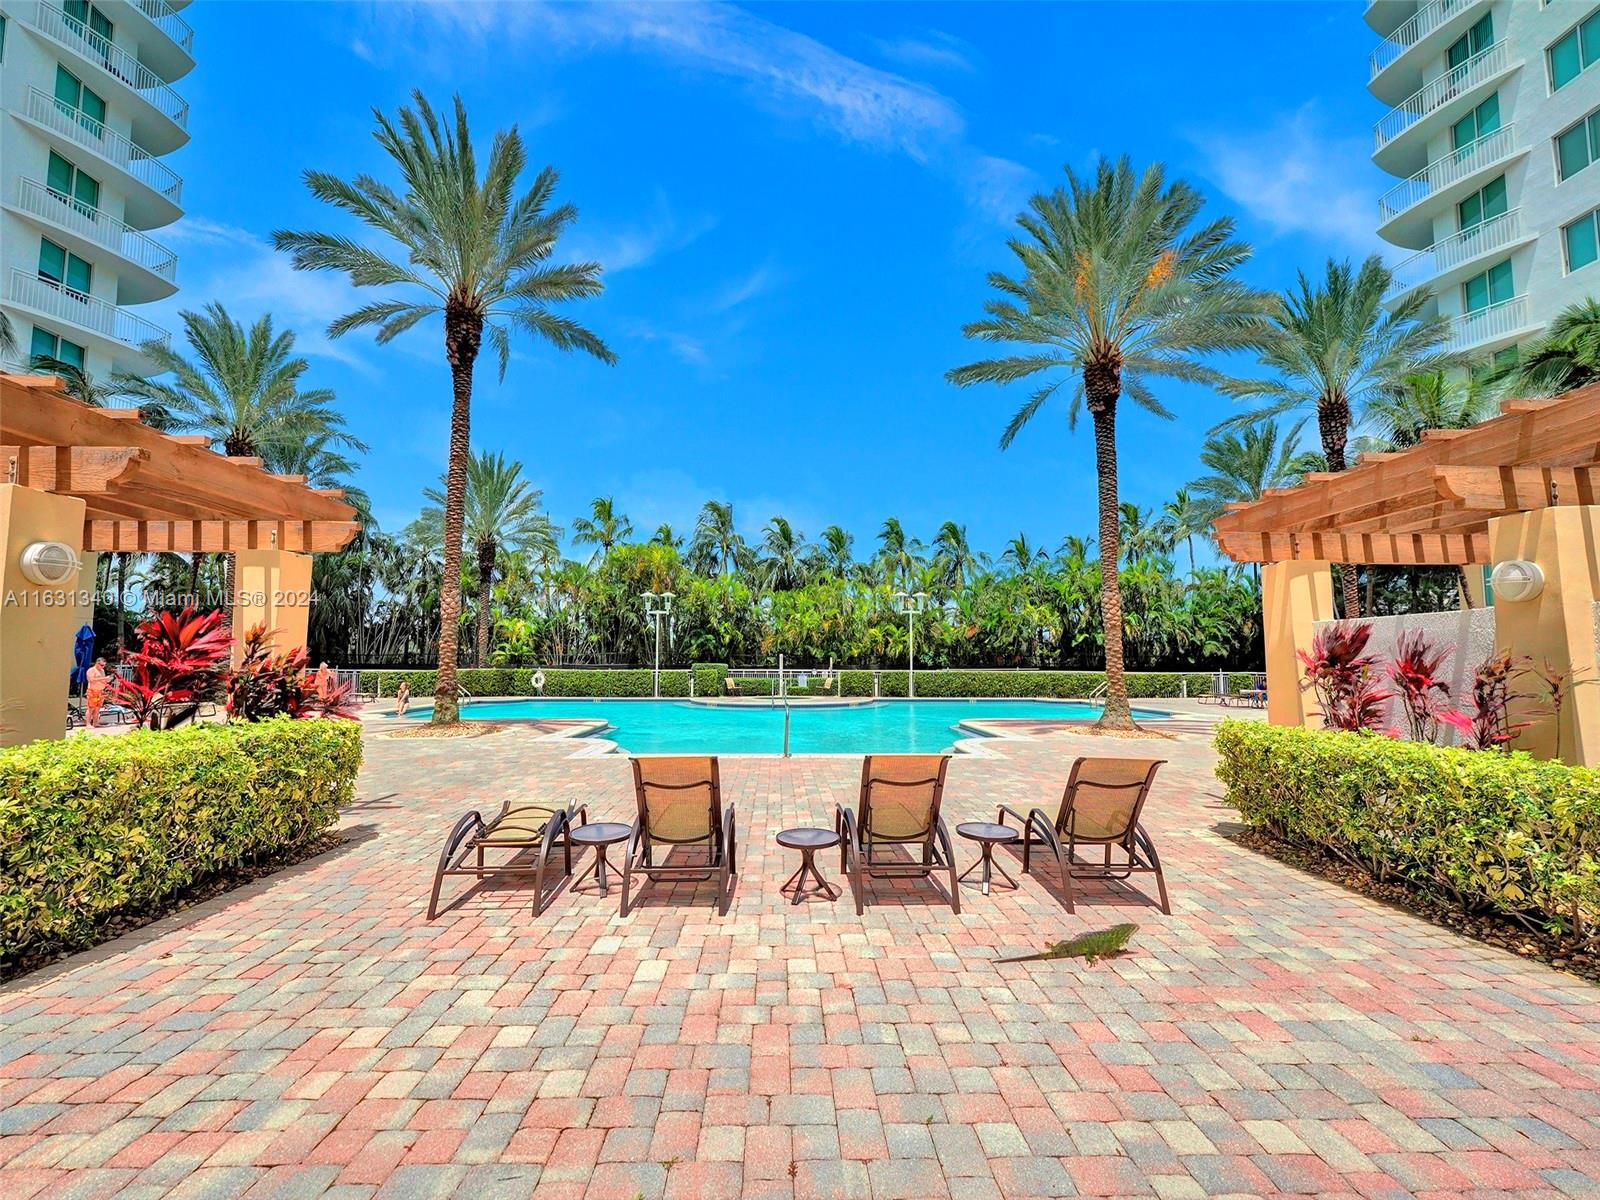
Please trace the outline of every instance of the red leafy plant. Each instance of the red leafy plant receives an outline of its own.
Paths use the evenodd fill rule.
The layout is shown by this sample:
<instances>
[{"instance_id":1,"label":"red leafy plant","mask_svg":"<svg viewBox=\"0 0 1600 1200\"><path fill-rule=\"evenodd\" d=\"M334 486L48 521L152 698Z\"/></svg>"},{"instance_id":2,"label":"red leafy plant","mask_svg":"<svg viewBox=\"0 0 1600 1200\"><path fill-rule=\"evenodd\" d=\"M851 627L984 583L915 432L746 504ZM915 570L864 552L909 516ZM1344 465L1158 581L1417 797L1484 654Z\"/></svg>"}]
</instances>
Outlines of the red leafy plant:
<instances>
[{"instance_id":1,"label":"red leafy plant","mask_svg":"<svg viewBox=\"0 0 1600 1200\"><path fill-rule=\"evenodd\" d=\"M1366 651L1373 630L1369 622L1335 622L1317 630L1310 652L1302 651L1297 654L1304 668L1302 688L1315 693L1326 728L1353 731L1376 729L1382 721L1393 694L1381 685L1376 655Z\"/></svg>"},{"instance_id":2,"label":"red leafy plant","mask_svg":"<svg viewBox=\"0 0 1600 1200\"><path fill-rule=\"evenodd\" d=\"M277 656L272 649L276 634L260 623L247 630L243 645L243 659L227 680L227 711L231 719L255 722L282 715L298 719L317 717L354 719L356 712L352 683L337 685L313 680L306 648L298 648Z\"/></svg>"},{"instance_id":3,"label":"red leafy plant","mask_svg":"<svg viewBox=\"0 0 1600 1200\"><path fill-rule=\"evenodd\" d=\"M1471 749L1509 751L1511 743L1521 730L1531 725L1530 721L1512 722L1508 713L1512 701L1528 698L1528 694L1513 690L1513 682L1526 668L1526 661L1501 650L1476 667L1472 689L1472 711L1440 713L1440 720L1458 730L1466 747Z\"/></svg>"},{"instance_id":4,"label":"red leafy plant","mask_svg":"<svg viewBox=\"0 0 1600 1200\"><path fill-rule=\"evenodd\" d=\"M1396 640L1396 655L1388 667L1388 674L1396 689L1406 720L1410 739L1421 742L1434 742L1450 708L1450 687L1443 674L1454 647L1433 643L1421 629L1400 632Z\"/></svg>"},{"instance_id":5,"label":"red leafy plant","mask_svg":"<svg viewBox=\"0 0 1600 1200\"><path fill-rule=\"evenodd\" d=\"M223 673L231 650L230 632L222 627L222 611L197 615L192 605L177 613L163 611L136 627L141 647L122 656L133 668L132 679L115 678L108 688L111 701L128 709L137 725L157 729L169 729L194 718L202 702L219 700L223 693Z\"/></svg>"}]
</instances>

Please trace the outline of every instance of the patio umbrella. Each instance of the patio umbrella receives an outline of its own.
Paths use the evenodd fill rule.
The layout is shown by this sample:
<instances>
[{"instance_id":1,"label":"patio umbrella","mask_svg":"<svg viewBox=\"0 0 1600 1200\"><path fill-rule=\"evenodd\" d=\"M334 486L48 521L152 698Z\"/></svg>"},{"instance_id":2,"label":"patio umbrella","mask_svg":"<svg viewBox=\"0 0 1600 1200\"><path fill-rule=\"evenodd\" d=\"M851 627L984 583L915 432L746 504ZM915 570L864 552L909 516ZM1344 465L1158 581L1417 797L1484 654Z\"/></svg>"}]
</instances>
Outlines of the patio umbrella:
<instances>
[{"instance_id":1,"label":"patio umbrella","mask_svg":"<svg viewBox=\"0 0 1600 1200\"><path fill-rule=\"evenodd\" d=\"M71 676L72 686L79 689L86 687L87 673L94 661L95 636L91 627L85 623L76 634L74 652L74 666Z\"/></svg>"}]
</instances>

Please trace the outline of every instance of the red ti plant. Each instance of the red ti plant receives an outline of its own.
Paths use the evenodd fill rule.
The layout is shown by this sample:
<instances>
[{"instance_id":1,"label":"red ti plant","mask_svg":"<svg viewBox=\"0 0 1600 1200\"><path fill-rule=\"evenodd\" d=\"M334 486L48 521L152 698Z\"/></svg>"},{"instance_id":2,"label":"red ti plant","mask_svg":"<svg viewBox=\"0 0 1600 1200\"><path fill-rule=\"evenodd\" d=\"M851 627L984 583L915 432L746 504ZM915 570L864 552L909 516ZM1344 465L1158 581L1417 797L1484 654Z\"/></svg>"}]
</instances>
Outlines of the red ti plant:
<instances>
[{"instance_id":1,"label":"red ti plant","mask_svg":"<svg viewBox=\"0 0 1600 1200\"><path fill-rule=\"evenodd\" d=\"M1381 686L1377 669L1378 657L1366 651L1373 627L1367 622L1335 622L1317 631L1310 652L1298 652L1305 672L1302 690L1311 690L1316 694L1325 728L1352 731L1375 729L1383 719L1392 693Z\"/></svg>"},{"instance_id":2,"label":"red ti plant","mask_svg":"<svg viewBox=\"0 0 1600 1200\"><path fill-rule=\"evenodd\" d=\"M298 719L320 717L355 719L356 710L352 684L322 686L312 680L306 648L300 648L275 656L272 645L276 634L259 622L248 630L244 639L244 655L239 667L230 675L227 684L227 709L231 719L253 722L284 715Z\"/></svg>"},{"instance_id":3,"label":"red ti plant","mask_svg":"<svg viewBox=\"0 0 1600 1200\"><path fill-rule=\"evenodd\" d=\"M1513 680L1526 669L1525 662L1501 650L1487 659L1475 671L1472 692L1473 712L1440 713L1440 719L1460 732L1467 747L1472 749L1509 751L1511 741L1532 722L1511 722L1508 707L1515 700L1528 698L1528 694L1512 690Z\"/></svg>"},{"instance_id":4,"label":"red ti plant","mask_svg":"<svg viewBox=\"0 0 1600 1200\"><path fill-rule=\"evenodd\" d=\"M223 614L220 610L197 616L192 605L175 614L165 610L136 627L141 647L122 656L134 667L132 679L115 678L108 689L111 701L128 709L139 726L167 729L194 718L201 702L221 699L223 671L231 650L231 635L222 625Z\"/></svg>"},{"instance_id":5,"label":"red ti plant","mask_svg":"<svg viewBox=\"0 0 1600 1200\"><path fill-rule=\"evenodd\" d=\"M1443 714L1448 710L1450 687L1442 673L1454 647L1435 645L1422 630L1408 630L1397 635L1395 659L1389 664L1388 674L1395 686L1405 713L1410 739L1423 742L1435 742Z\"/></svg>"}]
</instances>

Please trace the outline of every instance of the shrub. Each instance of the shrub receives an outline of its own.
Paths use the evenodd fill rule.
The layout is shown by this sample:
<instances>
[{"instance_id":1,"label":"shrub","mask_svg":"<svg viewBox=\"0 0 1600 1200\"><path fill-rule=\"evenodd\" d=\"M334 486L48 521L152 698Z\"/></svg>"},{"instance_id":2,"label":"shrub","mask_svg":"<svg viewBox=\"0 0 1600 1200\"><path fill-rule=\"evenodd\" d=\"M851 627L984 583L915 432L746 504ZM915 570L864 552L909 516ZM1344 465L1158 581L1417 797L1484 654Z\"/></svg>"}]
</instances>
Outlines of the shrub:
<instances>
[{"instance_id":1,"label":"shrub","mask_svg":"<svg viewBox=\"0 0 1600 1200\"><path fill-rule=\"evenodd\" d=\"M1523 753L1488 754L1364 734L1272 726L1263 723L1228 721L1217 731L1218 773L1231 802L1247 820L1290 842L1315 847L1357 865L1380 881L1402 881L1469 911L1491 911L1558 932L1591 946L1600 940L1594 925L1600 918L1600 772L1534 759Z\"/></svg>"},{"instance_id":2,"label":"shrub","mask_svg":"<svg viewBox=\"0 0 1600 1200\"><path fill-rule=\"evenodd\" d=\"M92 941L106 919L122 912L143 910L215 873L260 856L292 851L310 844L335 822L338 807L351 801L361 757L361 731L354 722L279 720L245 724L202 724L169 731L135 731L122 736L43 741L0 751L0 942L4 959L49 948L76 948Z\"/></svg>"},{"instance_id":3,"label":"shrub","mask_svg":"<svg viewBox=\"0 0 1600 1200\"><path fill-rule=\"evenodd\" d=\"M724 690L724 685L728 672L727 664L695 663L692 668L695 686L694 690L696 697L711 697L720 696Z\"/></svg>"},{"instance_id":4,"label":"shrub","mask_svg":"<svg viewBox=\"0 0 1600 1200\"><path fill-rule=\"evenodd\" d=\"M139 726L171 728L193 718L201 702L219 700L223 693L223 676L231 650L230 632L221 625L223 615L220 610L198 616L191 605L178 614L166 610L139 624L136 631L141 640L140 648L123 655L133 666L132 679L114 678L108 690L111 702L127 708Z\"/></svg>"},{"instance_id":5,"label":"shrub","mask_svg":"<svg viewBox=\"0 0 1600 1200\"><path fill-rule=\"evenodd\" d=\"M545 697L648 697L652 695L652 673L650 669L543 668ZM532 682L536 670L525 668L477 668L458 671L458 684L473 696L530 696L538 694ZM402 678L410 682L414 702L426 704L433 695L437 673L429 670L362 671L362 691L392 697ZM662 697L688 697L689 671L685 669L662 669L661 688Z\"/></svg>"},{"instance_id":6,"label":"shrub","mask_svg":"<svg viewBox=\"0 0 1600 1200\"><path fill-rule=\"evenodd\" d=\"M230 720L259 721L284 714L297 719L316 717L355 719L356 711L351 685L326 682L309 669L307 652L302 646L279 656L273 653L274 632L260 622L245 632L241 664L227 676L227 710Z\"/></svg>"},{"instance_id":7,"label":"shrub","mask_svg":"<svg viewBox=\"0 0 1600 1200\"><path fill-rule=\"evenodd\" d=\"M1385 715L1392 694L1378 684L1378 657L1366 651L1372 631L1371 623L1341 621L1319 628L1314 636L1311 650L1297 652L1305 671L1301 690L1312 690L1316 696L1325 728L1355 730L1376 728Z\"/></svg>"}]
</instances>

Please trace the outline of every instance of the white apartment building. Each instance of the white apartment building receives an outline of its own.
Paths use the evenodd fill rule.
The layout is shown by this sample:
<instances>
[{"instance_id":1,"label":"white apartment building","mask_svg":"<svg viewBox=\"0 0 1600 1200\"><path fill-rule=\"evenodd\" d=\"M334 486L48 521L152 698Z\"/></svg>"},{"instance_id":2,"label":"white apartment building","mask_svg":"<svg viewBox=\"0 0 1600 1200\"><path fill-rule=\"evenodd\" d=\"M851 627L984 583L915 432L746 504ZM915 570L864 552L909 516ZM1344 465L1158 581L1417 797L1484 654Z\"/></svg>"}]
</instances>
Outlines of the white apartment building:
<instances>
[{"instance_id":1,"label":"white apartment building","mask_svg":"<svg viewBox=\"0 0 1600 1200\"><path fill-rule=\"evenodd\" d=\"M181 217L181 179L161 159L188 141L188 104L170 84L193 69L192 30L177 12L188 0L0 0L0 306L18 344L16 360L43 353L80 366L98 380L116 370L147 371L150 364L139 348L150 341L167 341L169 333L138 314L138 306L176 292L176 255L151 232Z\"/></svg>"},{"instance_id":2,"label":"white apartment building","mask_svg":"<svg viewBox=\"0 0 1600 1200\"><path fill-rule=\"evenodd\" d=\"M1366 23L1383 39L1371 56L1369 91L1390 109L1375 125L1374 162L1399 181L1381 197L1378 233L1405 253L1389 256L1396 269L1389 301L1428 288L1436 310L1454 318L1454 346L1477 356L1504 356L1542 330L1569 303L1600 294L1600 5L1591 0L1371 0L1365 11Z\"/></svg>"}]
</instances>

